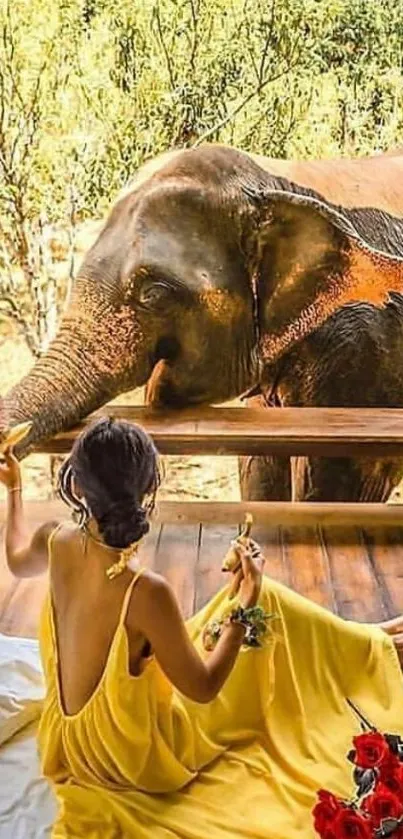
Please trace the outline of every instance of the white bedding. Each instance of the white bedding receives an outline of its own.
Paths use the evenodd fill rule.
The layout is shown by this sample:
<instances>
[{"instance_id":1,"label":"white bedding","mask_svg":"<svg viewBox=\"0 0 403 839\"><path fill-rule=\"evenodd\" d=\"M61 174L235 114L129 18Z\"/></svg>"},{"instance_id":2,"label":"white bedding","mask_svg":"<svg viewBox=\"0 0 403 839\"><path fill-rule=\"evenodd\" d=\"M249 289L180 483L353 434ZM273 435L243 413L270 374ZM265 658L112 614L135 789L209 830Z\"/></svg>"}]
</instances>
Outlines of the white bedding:
<instances>
[{"instance_id":1,"label":"white bedding","mask_svg":"<svg viewBox=\"0 0 403 839\"><path fill-rule=\"evenodd\" d=\"M0 839L43 839L49 837L56 810L53 794L48 784L40 775L35 733L36 723L39 715L44 688L37 641L0 635Z\"/></svg>"}]
</instances>

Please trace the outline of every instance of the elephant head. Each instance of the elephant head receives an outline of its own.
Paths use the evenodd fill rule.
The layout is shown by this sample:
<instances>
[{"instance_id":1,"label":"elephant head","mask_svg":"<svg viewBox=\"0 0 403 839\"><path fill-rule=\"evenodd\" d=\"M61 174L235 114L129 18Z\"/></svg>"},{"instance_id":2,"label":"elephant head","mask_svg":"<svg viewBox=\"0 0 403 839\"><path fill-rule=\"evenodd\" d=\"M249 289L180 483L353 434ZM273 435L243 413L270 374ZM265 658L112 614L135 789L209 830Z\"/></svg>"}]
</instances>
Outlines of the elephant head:
<instances>
[{"instance_id":1,"label":"elephant head","mask_svg":"<svg viewBox=\"0 0 403 839\"><path fill-rule=\"evenodd\" d=\"M9 422L34 421L27 448L74 423L118 394L148 383L148 401L154 405L174 406L225 401L256 385L264 374L264 367L318 326L339 307L358 300L382 305L391 291L403 288L403 264L398 255L369 245L358 230L353 218L314 194L272 176L246 155L223 146L206 146L165 156L160 165L146 171L115 205L99 237L87 255L77 277L55 341L30 372L4 399Z\"/></svg>"}]
</instances>

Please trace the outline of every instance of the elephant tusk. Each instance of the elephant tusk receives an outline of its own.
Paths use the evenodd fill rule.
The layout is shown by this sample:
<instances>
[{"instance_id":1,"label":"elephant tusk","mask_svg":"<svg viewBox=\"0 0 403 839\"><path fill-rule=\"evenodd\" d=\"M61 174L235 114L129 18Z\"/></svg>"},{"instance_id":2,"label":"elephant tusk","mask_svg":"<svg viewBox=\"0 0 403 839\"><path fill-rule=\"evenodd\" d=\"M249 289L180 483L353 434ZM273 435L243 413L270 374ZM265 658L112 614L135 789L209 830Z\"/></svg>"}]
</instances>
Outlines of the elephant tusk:
<instances>
[{"instance_id":1,"label":"elephant tusk","mask_svg":"<svg viewBox=\"0 0 403 839\"><path fill-rule=\"evenodd\" d=\"M249 390L240 396L240 401L244 401L252 397L259 395L264 395L260 383L258 383Z\"/></svg>"}]
</instances>

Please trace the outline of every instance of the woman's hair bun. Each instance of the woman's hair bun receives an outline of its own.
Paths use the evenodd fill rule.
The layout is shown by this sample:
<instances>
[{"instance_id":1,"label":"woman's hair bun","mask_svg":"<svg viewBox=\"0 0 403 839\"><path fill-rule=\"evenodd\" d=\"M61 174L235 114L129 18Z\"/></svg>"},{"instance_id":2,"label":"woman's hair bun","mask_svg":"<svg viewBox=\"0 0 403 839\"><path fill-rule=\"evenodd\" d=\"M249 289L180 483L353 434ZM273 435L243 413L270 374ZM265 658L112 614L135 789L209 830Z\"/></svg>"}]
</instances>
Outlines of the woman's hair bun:
<instances>
[{"instance_id":1,"label":"woman's hair bun","mask_svg":"<svg viewBox=\"0 0 403 839\"><path fill-rule=\"evenodd\" d=\"M112 547L120 548L124 549L140 539L148 532L150 527L147 517L147 512L140 506L131 500L130 501L117 503L109 506L107 510L103 511L101 515L96 516L100 532L106 544Z\"/></svg>"},{"instance_id":2,"label":"woman's hair bun","mask_svg":"<svg viewBox=\"0 0 403 839\"><path fill-rule=\"evenodd\" d=\"M153 509L160 478L157 453L151 438L141 427L121 421L102 418L95 422L76 440L71 453L68 466L63 470L61 486L63 497L74 509L79 511L83 521L92 516L97 523L104 542L112 547L123 549L136 542L149 531L147 518ZM81 502L73 487L78 487L85 502Z\"/></svg>"}]
</instances>

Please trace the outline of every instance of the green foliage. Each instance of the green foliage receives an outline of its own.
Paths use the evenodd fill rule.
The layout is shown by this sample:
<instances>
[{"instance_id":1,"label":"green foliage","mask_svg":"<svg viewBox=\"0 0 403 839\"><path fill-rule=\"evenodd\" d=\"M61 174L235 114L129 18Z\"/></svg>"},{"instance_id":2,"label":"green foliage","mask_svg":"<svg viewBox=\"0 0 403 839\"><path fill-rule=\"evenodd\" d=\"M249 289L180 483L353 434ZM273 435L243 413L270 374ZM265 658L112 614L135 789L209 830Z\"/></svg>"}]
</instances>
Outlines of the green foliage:
<instances>
[{"instance_id":1,"label":"green foliage","mask_svg":"<svg viewBox=\"0 0 403 839\"><path fill-rule=\"evenodd\" d=\"M51 222L69 217L73 189L78 217L101 215L142 162L172 147L188 147L205 139L227 143L268 155L310 157L365 154L398 145L403 123L402 78L403 0L208 0L17 0L6 0L0 10L0 219L13 219L19 214L32 223L42 213Z\"/></svg>"}]
</instances>

